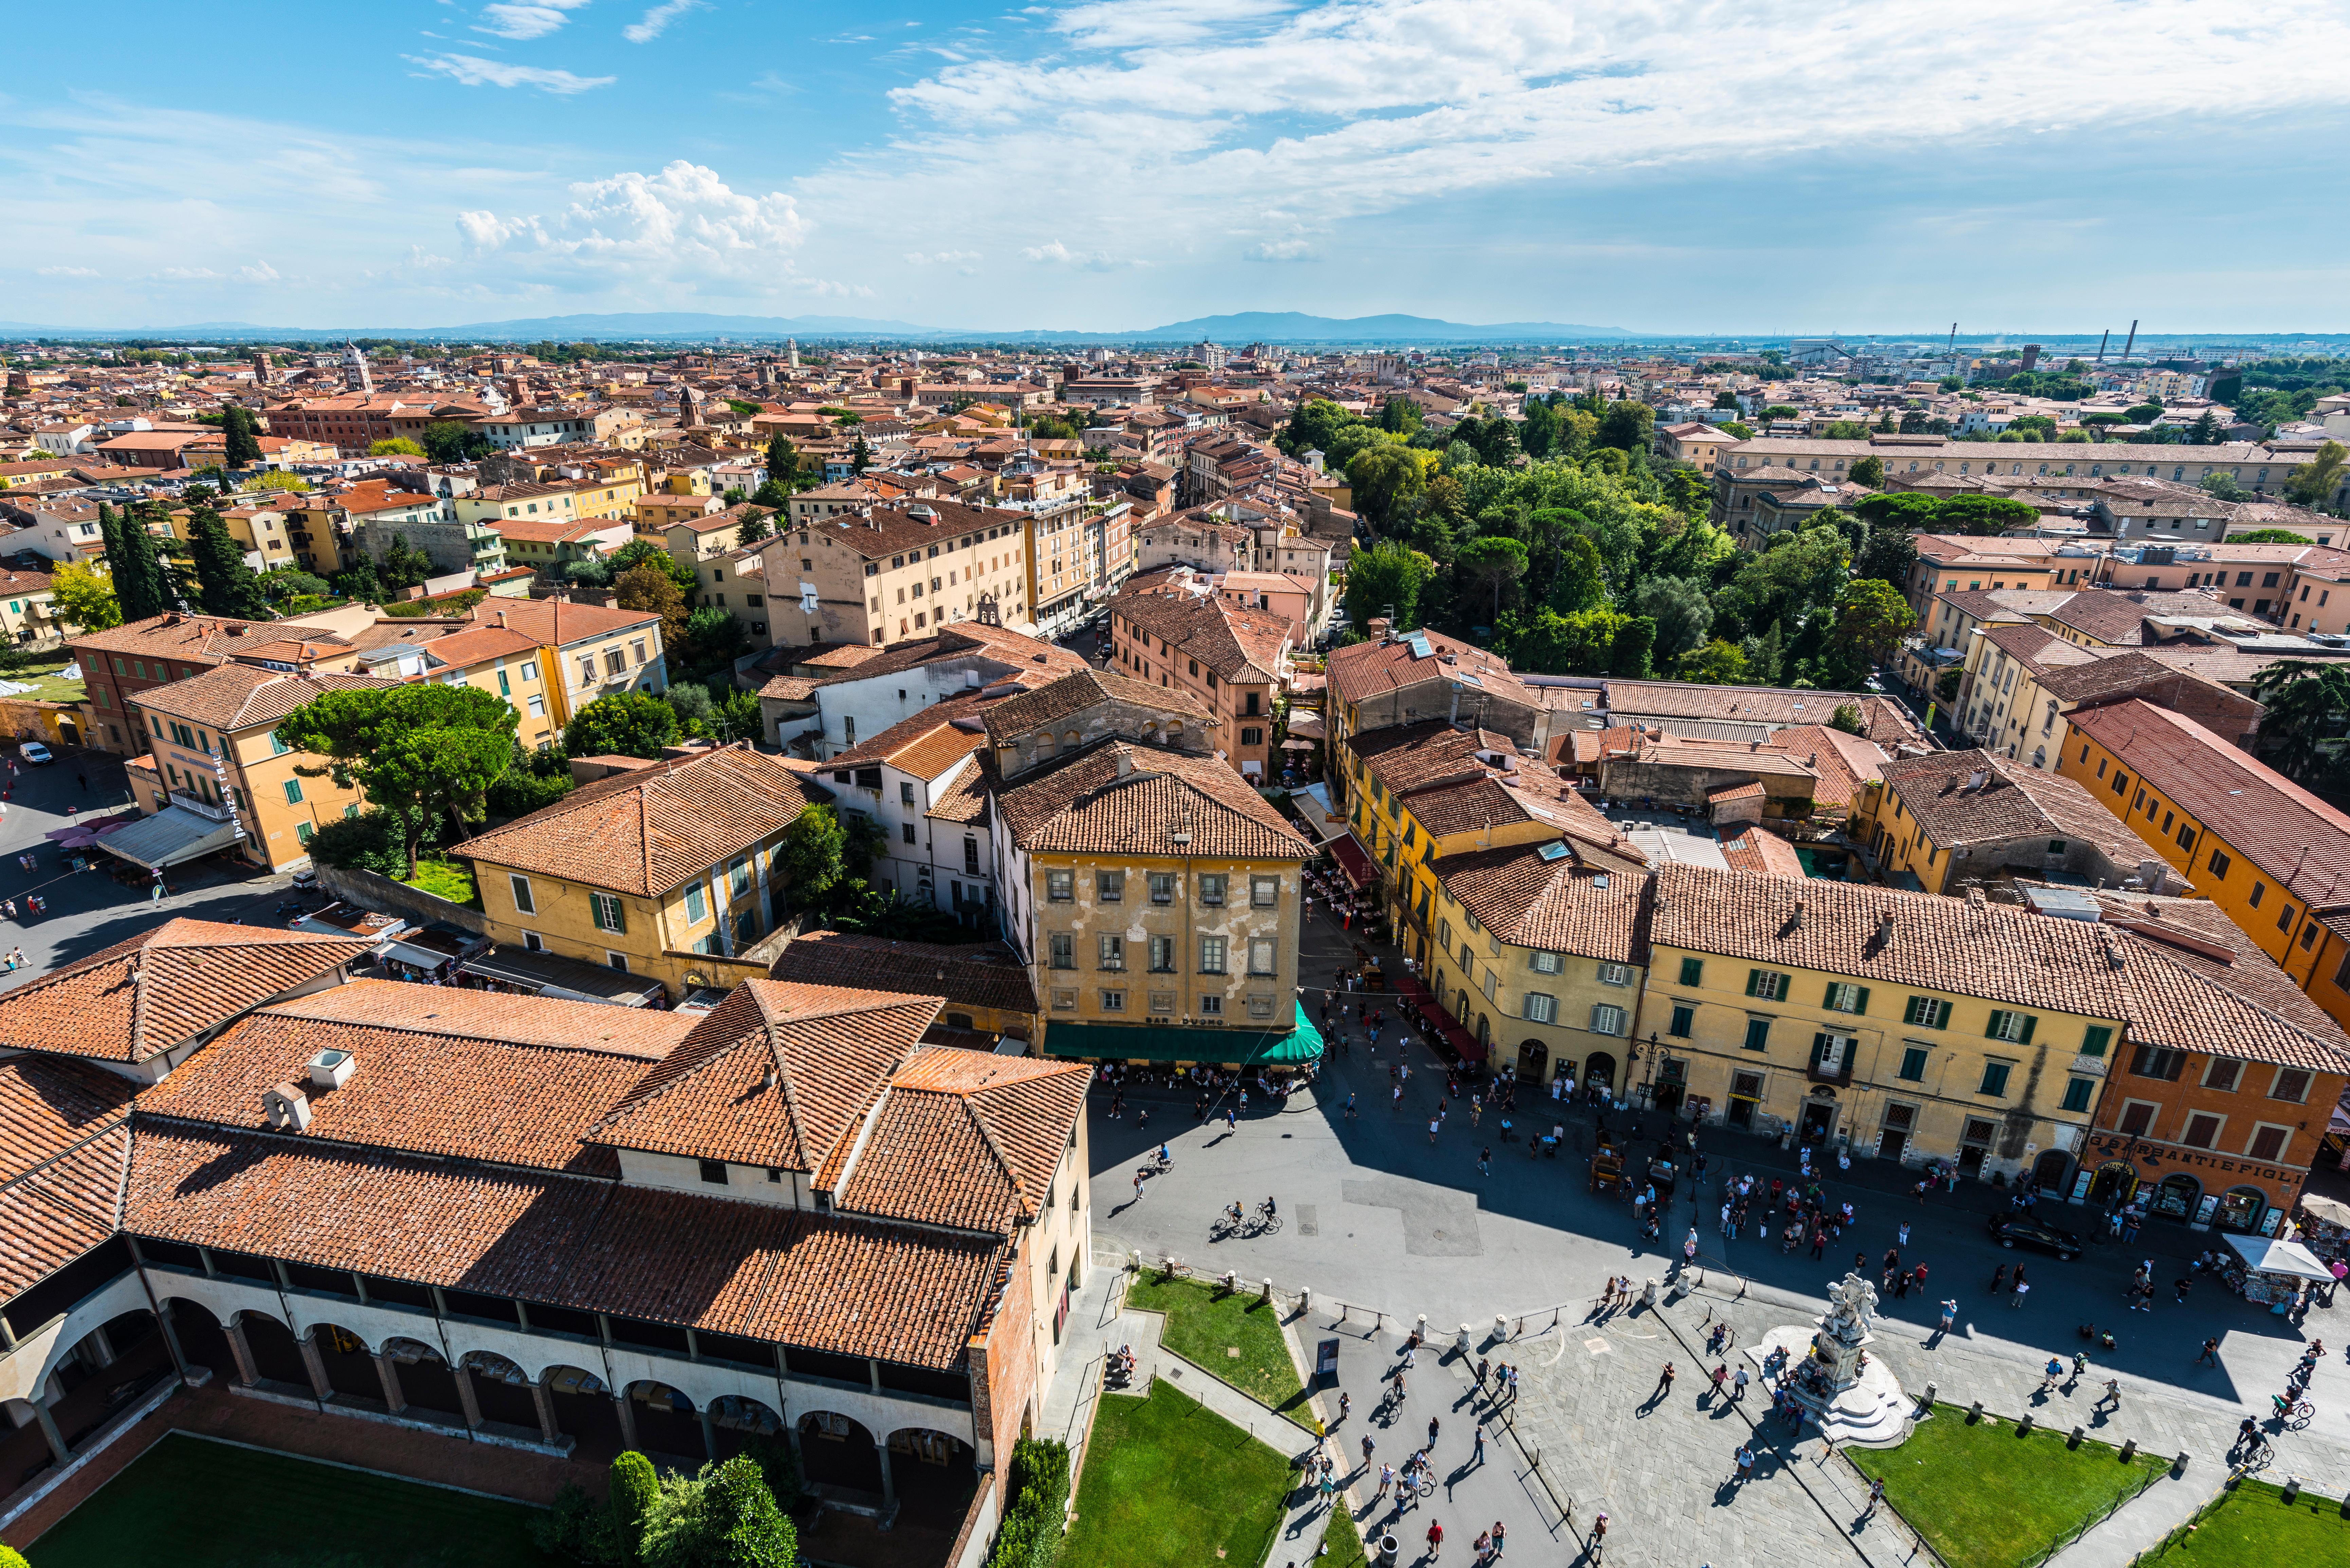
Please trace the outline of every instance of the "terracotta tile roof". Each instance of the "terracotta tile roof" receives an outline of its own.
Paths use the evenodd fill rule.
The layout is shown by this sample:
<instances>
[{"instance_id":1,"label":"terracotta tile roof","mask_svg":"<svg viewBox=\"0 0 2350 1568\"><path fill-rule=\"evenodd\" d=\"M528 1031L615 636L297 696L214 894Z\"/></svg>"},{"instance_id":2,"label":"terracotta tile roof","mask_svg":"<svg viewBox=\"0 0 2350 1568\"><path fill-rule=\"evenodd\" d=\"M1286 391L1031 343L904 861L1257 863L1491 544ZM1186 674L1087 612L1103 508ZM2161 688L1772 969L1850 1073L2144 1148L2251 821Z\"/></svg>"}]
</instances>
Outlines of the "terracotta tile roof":
<instances>
[{"instance_id":1,"label":"terracotta tile roof","mask_svg":"<svg viewBox=\"0 0 2350 1568\"><path fill-rule=\"evenodd\" d=\"M1882 748L1866 738L1822 725L1793 726L1774 732L1770 743L1803 760L1816 773L1814 801L1848 808L1858 800L1863 784L1879 777L1887 755Z\"/></svg>"},{"instance_id":2,"label":"terracotta tile roof","mask_svg":"<svg viewBox=\"0 0 2350 1568\"><path fill-rule=\"evenodd\" d=\"M1107 670L1086 669L987 706L982 714L991 743L1006 744L1035 729L1105 702L1122 701L1154 710L1182 714L1209 724L1220 721L1192 695L1171 688L1163 688Z\"/></svg>"},{"instance_id":3,"label":"terracotta tile roof","mask_svg":"<svg viewBox=\"0 0 2350 1568\"><path fill-rule=\"evenodd\" d=\"M73 647L151 659L162 658L194 665L217 663L257 643L254 636L263 633L264 623L215 617L182 615L175 612L127 623L109 629L85 633L71 639ZM340 639L320 631L310 639L323 643L340 643Z\"/></svg>"},{"instance_id":4,"label":"terracotta tile roof","mask_svg":"<svg viewBox=\"0 0 2350 1568\"><path fill-rule=\"evenodd\" d=\"M993 659L1005 667L991 684L1016 674L1043 673L1054 678L1090 668L1079 655L1017 631L965 620L923 639L896 642L830 679L843 680L866 680L926 666L938 660L977 656L982 663Z\"/></svg>"},{"instance_id":5,"label":"terracotta tile roof","mask_svg":"<svg viewBox=\"0 0 2350 1568\"><path fill-rule=\"evenodd\" d=\"M1931 843L1944 849L2038 837L2085 841L2096 845L2111 861L2131 866L2147 853L2144 843L2074 780L2019 764L1984 749L1896 760L1884 765L1883 778ZM1977 772L1984 776L1981 787L1968 787Z\"/></svg>"},{"instance_id":6,"label":"terracotta tile roof","mask_svg":"<svg viewBox=\"0 0 2350 1568\"><path fill-rule=\"evenodd\" d=\"M1439 862L1439 880L1452 897L1468 907L1492 933L1507 944L1595 958L1606 962L1647 963L1648 876L1585 859L1574 853L1545 859L1538 844L1444 856Z\"/></svg>"},{"instance_id":7,"label":"terracotta tile roof","mask_svg":"<svg viewBox=\"0 0 2350 1568\"><path fill-rule=\"evenodd\" d=\"M1397 795L1447 782L1457 782L1482 776L1492 769L1476 753L1494 749L1514 757L1515 744L1504 738L1498 748L1489 746L1476 731L1461 729L1440 720L1357 732L1346 742L1377 781Z\"/></svg>"},{"instance_id":8,"label":"terracotta tile roof","mask_svg":"<svg viewBox=\"0 0 2350 1568\"><path fill-rule=\"evenodd\" d=\"M2179 669L2163 656L2170 649L2133 649L2080 661L2066 668L2049 670L2039 678L2043 691L2064 702L2095 703L2124 694L2140 693L2164 706L2179 701L2176 693L2200 687L2199 699L2212 699L2217 682L2190 670ZM2273 661L2230 649L2224 651L2229 659L2251 660L2255 670Z\"/></svg>"},{"instance_id":9,"label":"terracotta tile roof","mask_svg":"<svg viewBox=\"0 0 2350 1568\"><path fill-rule=\"evenodd\" d=\"M860 1144L852 1154L846 1140L820 1175L818 1185L832 1191L838 1210L1000 1234L1037 1215L1048 1199L1049 1187L1083 1106L1091 1069L1072 1064L935 1049L921 1053L898 1071L868 1113Z\"/></svg>"},{"instance_id":10,"label":"terracotta tile roof","mask_svg":"<svg viewBox=\"0 0 2350 1568\"><path fill-rule=\"evenodd\" d=\"M1609 708L1617 718L1727 720L1783 727L1825 724L1839 706L1850 704L1861 709L1864 736L1878 742L1919 738L1897 706L1869 693L1738 686L1710 686L1691 683L1610 680L1607 688Z\"/></svg>"},{"instance_id":11,"label":"terracotta tile roof","mask_svg":"<svg viewBox=\"0 0 2350 1568\"><path fill-rule=\"evenodd\" d=\"M547 807L452 847L454 857L645 896L662 894L786 826L807 805L829 802L831 793L774 758L739 745L667 761L582 785Z\"/></svg>"},{"instance_id":12,"label":"terracotta tile roof","mask_svg":"<svg viewBox=\"0 0 2350 1568\"><path fill-rule=\"evenodd\" d=\"M1326 666L1331 691L1347 703L1357 703L1423 682L1452 680L1464 671L1476 677L1482 691L1523 705L1539 707L1541 703L1500 659L1487 651L1434 631L1423 630L1397 635L1388 641L1371 640L1333 649ZM1423 642L1430 651L1426 659L1415 655L1414 641ZM1449 654L1456 662L1444 662Z\"/></svg>"},{"instance_id":13,"label":"terracotta tile roof","mask_svg":"<svg viewBox=\"0 0 2350 1568\"><path fill-rule=\"evenodd\" d=\"M2306 902L2328 906L2350 901L2350 816L2194 722L2136 697L2069 715L2074 730L2110 751L2146 784L2171 799L2262 873Z\"/></svg>"},{"instance_id":14,"label":"terracotta tile roof","mask_svg":"<svg viewBox=\"0 0 2350 1568\"><path fill-rule=\"evenodd\" d=\"M1215 760L1114 739L1053 763L997 795L996 805L1016 844L1034 853L1098 853L1188 857L1304 860L1312 853L1305 838L1240 775ZM1189 843L1174 842L1178 832L1190 835Z\"/></svg>"},{"instance_id":15,"label":"terracotta tile roof","mask_svg":"<svg viewBox=\"0 0 2350 1568\"><path fill-rule=\"evenodd\" d=\"M2274 1013L2321 1040L2338 1041L2341 1027L2261 950L2252 939L2208 899L2099 891L2091 895L2103 909L2105 920L2161 948L2170 961Z\"/></svg>"},{"instance_id":16,"label":"terracotta tile roof","mask_svg":"<svg viewBox=\"0 0 2350 1568\"><path fill-rule=\"evenodd\" d=\"M974 755L972 764L955 776L945 791L935 796L925 815L931 819L975 826L991 821L993 799L1000 784L991 753L983 749Z\"/></svg>"},{"instance_id":17,"label":"terracotta tile roof","mask_svg":"<svg viewBox=\"0 0 2350 1568\"><path fill-rule=\"evenodd\" d=\"M866 989L943 998L948 1008L973 1007L1034 1014L1039 1008L1027 967L1002 942L946 946L818 929L795 937L772 966L772 979L823 986L859 986Z\"/></svg>"},{"instance_id":18,"label":"terracotta tile roof","mask_svg":"<svg viewBox=\"0 0 2350 1568\"><path fill-rule=\"evenodd\" d=\"M1737 826L1723 834L1720 846L1724 858L1732 869L1756 874L1801 879L1808 875L1794 846L1759 824L1749 823Z\"/></svg>"},{"instance_id":19,"label":"terracotta tile roof","mask_svg":"<svg viewBox=\"0 0 2350 1568\"><path fill-rule=\"evenodd\" d=\"M1906 986L2124 1022L2132 1040L2337 1072L2350 1070L2350 1044L2336 1028L2323 1037L2173 961L2165 948L2105 924L2048 917L2009 907L1815 878L1794 880L1676 863L1655 871L1652 942L1758 964L1807 968L1893 987Z\"/></svg>"},{"instance_id":20,"label":"terracotta tile roof","mask_svg":"<svg viewBox=\"0 0 2350 1568\"><path fill-rule=\"evenodd\" d=\"M5 1302L107 1239L114 1231L130 1145L129 1115L135 1085L111 1073L73 1061L23 1054L0 1063L0 1302Z\"/></svg>"},{"instance_id":21,"label":"terracotta tile roof","mask_svg":"<svg viewBox=\"0 0 2350 1568\"><path fill-rule=\"evenodd\" d=\"M180 918L0 993L0 1046L132 1063L145 1059L372 951L371 941L212 922Z\"/></svg>"},{"instance_id":22,"label":"terracotta tile roof","mask_svg":"<svg viewBox=\"0 0 2350 1568\"><path fill-rule=\"evenodd\" d=\"M501 658L525 658L534 653L538 646L530 637L517 628L493 627L463 628L426 642L428 666L466 666Z\"/></svg>"},{"instance_id":23,"label":"terracotta tile roof","mask_svg":"<svg viewBox=\"0 0 2350 1568\"><path fill-rule=\"evenodd\" d=\"M1987 628L1984 635L1990 642L2036 673L2099 662L2099 653L2064 639L2038 622L2026 622Z\"/></svg>"},{"instance_id":24,"label":"terracotta tile roof","mask_svg":"<svg viewBox=\"0 0 2350 1568\"><path fill-rule=\"evenodd\" d=\"M827 760L837 772L860 764L886 762L928 779L986 742L977 717L989 702L975 691L940 701Z\"/></svg>"},{"instance_id":25,"label":"terracotta tile roof","mask_svg":"<svg viewBox=\"0 0 2350 1568\"><path fill-rule=\"evenodd\" d=\"M2147 616L2174 615L2196 617L2228 616L2225 602L2207 594L2190 591L2128 591L2091 587L2072 593L2063 603L2037 613L2110 646L2138 646L2146 640L2143 623Z\"/></svg>"},{"instance_id":26,"label":"terracotta tile roof","mask_svg":"<svg viewBox=\"0 0 2350 1568\"><path fill-rule=\"evenodd\" d=\"M1227 682L1248 684L1278 681L1284 653L1305 639L1302 625L1270 610L1243 608L1213 595L1201 596L1178 588L1156 592L1128 588L1109 601L1110 613L1170 645L1175 655L1196 660Z\"/></svg>"},{"instance_id":27,"label":"terracotta tile roof","mask_svg":"<svg viewBox=\"0 0 2350 1568\"><path fill-rule=\"evenodd\" d=\"M644 1075L588 1136L618 1147L810 1172L816 1170L889 1073L911 1051L940 1010L941 998L772 981L746 980L695 1026L664 1061Z\"/></svg>"},{"instance_id":28,"label":"terracotta tile roof","mask_svg":"<svg viewBox=\"0 0 2350 1568\"><path fill-rule=\"evenodd\" d=\"M660 622L656 612L617 608L558 599L534 599L492 597L476 603L472 618L477 625L511 628L532 639L537 646L556 647Z\"/></svg>"},{"instance_id":29,"label":"terracotta tile roof","mask_svg":"<svg viewBox=\"0 0 2350 1568\"><path fill-rule=\"evenodd\" d=\"M401 684L398 680L369 676L336 674L307 675L271 670L243 663L226 663L205 670L190 678L137 692L134 700L140 707L231 734L262 724L273 724L330 691L385 689Z\"/></svg>"}]
</instances>

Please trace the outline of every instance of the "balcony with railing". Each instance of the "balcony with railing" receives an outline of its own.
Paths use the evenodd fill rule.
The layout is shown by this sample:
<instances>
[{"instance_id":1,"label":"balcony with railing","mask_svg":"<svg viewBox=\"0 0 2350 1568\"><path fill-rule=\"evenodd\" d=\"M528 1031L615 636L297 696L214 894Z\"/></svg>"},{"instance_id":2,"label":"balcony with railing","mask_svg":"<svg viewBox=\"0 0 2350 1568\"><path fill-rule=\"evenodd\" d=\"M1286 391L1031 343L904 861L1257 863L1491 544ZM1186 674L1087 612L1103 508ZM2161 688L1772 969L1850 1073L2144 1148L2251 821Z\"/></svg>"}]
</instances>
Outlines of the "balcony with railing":
<instances>
[{"instance_id":1,"label":"balcony with railing","mask_svg":"<svg viewBox=\"0 0 2350 1568\"><path fill-rule=\"evenodd\" d=\"M172 790L168 793L171 803L213 821L226 823L233 820L230 811L224 804L212 802L184 791Z\"/></svg>"}]
</instances>

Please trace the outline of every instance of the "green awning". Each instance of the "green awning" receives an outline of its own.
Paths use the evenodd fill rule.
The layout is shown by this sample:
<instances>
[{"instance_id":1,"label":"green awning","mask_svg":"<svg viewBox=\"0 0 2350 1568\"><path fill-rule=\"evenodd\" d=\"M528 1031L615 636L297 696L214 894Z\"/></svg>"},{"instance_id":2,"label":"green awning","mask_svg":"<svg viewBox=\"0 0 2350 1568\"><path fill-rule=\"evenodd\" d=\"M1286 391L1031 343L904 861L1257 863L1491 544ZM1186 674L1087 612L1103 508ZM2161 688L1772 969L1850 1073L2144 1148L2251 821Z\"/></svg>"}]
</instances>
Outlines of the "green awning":
<instances>
[{"instance_id":1,"label":"green awning","mask_svg":"<svg viewBox=\"0 0 2350 1568\"><path fill-rule=\"evenodd\" d=\"M1324 1052L1324 1040L1310 1017L1301 1009L1295 1028L1287 1033L1191 1027L1051 1023L1045 1030L1045 1054L1059 1058L1103 1060L1199 1063L1229 1066L1300 1067L1319 1060Z\"/></svg>"}]
</instances>

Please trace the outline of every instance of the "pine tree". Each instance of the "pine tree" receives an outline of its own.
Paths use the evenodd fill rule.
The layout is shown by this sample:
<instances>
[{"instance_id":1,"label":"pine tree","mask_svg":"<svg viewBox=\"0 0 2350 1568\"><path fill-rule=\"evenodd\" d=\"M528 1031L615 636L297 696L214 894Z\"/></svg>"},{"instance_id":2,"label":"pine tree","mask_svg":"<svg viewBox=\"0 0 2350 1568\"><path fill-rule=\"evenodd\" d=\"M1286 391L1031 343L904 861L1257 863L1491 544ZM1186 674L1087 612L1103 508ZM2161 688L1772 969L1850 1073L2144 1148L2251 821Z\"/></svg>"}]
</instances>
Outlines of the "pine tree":
<instances>
[{"instance_id":1,"label":"pine tree","mask_svg":"<svg viewBox=\"0 0 2350 1568\"><path fill-rule=\"evenodd\" d=\"M2207 408L2193 425L2189 440L2193 444L2212 445L2220 443L2222 437L2215 414Z\"/></svg>"},{"instance_id":2,"label":"pine tree","mask_svg":"<svg viewBox=\"0 0 2350 1568\"><path fill-rule=\"evenodd\" d=\"M125 512L114 521L114 533L108 539L109 564L118 602L127 623L161 615L173 607L163 570L156 556L157 542L149 531L143 507ZM106 528L109 514L101 506L100 529Z\"/></svg>"},{"instance_id":3,"label":"pine tree","mask_svg":"<svg viewBox=\"0 0 2350 1568\"><path fill-rule=\"evenodd\" d=\"M256 576L218 514L208 507L194 512L191 524L191 554L203 608L207 614L245 619L267 619L273 617Z\"/></svg>"},{"instance_id":4,"label":"pine tree","mask_svg":"<svg viewBox=\"0 0 2350 1568\"><path fill-rule=\"evenodd\" d=\"M853 472L860 474L866 471L871 461L870 450L865 438L861 433L856 439L850 464Z\"/></svg>"}]
</instances>

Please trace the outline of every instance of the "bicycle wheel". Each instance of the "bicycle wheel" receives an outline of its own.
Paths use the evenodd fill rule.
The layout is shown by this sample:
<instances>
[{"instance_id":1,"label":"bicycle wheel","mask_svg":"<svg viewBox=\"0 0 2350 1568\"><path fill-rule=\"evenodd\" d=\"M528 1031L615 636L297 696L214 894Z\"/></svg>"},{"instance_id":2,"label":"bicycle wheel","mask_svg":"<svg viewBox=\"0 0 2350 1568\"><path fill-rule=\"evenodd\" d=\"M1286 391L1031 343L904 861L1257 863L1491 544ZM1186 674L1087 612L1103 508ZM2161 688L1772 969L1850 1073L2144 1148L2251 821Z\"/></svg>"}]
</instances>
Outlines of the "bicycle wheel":
<instances>
[{"instance_id":1,"label":"bicycle wheel","mask_svg":"<svg viewBox=\"0 0 2350 1568\"><path fill-rule=\"evenodd\" d=\"M1267 1235L1277 1234L1282 1227L1282 1219L1276 1215L1265 1220L1262 1227L1262 1233Z\"/></svg>"},{"instance_id":2,"label":"bicycle wheel","mask_svg":"<svg viewBox=\"0 0 2350 1568\"><path fill-rule=\"evenodd\" d=\"M2307 1426L2314 1414L2314 1406L2306 1400L2294 1405L2290 1413L2290 1424L2293 1429L2301 1429Z\"/></svg>"},{"instance_id":3,"label":"bicycle wheel","mask_svg":"<svg viewBox=\"0 0 2350 1568\"><path fill-rule=\"evenodd\" d=\"M1424 1477L1419 1482L1416 1489L1417 1495L1424 1498L1431 1496L1436 1488L1436 1484L1432 1478Z\"/></svg>"}]
</instances>

